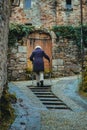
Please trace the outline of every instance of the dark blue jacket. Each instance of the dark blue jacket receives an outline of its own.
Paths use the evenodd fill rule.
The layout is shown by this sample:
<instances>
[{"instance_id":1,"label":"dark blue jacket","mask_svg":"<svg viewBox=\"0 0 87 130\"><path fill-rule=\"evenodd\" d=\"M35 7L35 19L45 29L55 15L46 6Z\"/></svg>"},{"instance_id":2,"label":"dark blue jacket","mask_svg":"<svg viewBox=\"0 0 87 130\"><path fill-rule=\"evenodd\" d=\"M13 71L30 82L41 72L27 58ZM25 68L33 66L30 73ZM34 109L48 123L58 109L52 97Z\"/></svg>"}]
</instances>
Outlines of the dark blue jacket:
<instances>
[{"instance_id":1,"label":"dark blue jacket","mask_svg":"<svg viewBox=\"0 0 87 130\"><path fill-rule=\"evenodd\" d=\"M38 48L36 49L32 52L32 53L30 57L31 62L32 60L33 66L33 71L36 72L44 71L44 64L43 57L45 57L50 63L50 58L49 57L42 49Z\"/></svg>"}]
</instances>

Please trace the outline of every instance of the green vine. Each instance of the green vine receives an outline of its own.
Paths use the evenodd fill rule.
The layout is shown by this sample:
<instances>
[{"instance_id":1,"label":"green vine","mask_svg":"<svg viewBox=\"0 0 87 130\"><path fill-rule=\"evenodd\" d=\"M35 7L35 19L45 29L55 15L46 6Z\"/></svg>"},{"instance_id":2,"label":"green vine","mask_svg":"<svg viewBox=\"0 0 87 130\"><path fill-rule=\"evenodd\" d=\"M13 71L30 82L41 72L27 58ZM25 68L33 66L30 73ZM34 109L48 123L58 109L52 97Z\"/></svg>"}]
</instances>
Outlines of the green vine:
<instances>
[{"instance_id":1,"label":"green vine","mask_svg":"<svg viewBox=\"0 0 87 130\"><path fill-rule=\"evenodd\" d=\"M54 31L58 39L60 36L64 38L71 39L80 47L81 47L81 27L80 26L76 27L72 26L53 26L52 30ZM87 31L87 25L84 25L83 28L83 38L84 46L87 46L87 35L86 37Z\"/></svg>"},{"instance_id":2,"label":"green vine","mask_svg":"<svg viewBox=\"0 0 87 130\"><path fill-rule=\"evenodd\" d=\"M9 46L14 46L14 44L20 40L22 40L23 37L28 36L30 32L34 30L34 26L30 26L22 24L12 24L12 22L9 26L9 30L8 43Z\"/></svg>"},{"instance_id":3,"label":"green vine","mask_svg":"<svg viewBox=\"0 0 87 130\"><path fill-rule=\"evenodd\" d=\"M54 31L57 37L57 39L61 36L63 38L72 39L76 45L77 44L81 49L81 28L79 25L78 27L72 26L53 26L52 29L52 31ZM10 45L12 46L17 42L23 39L23 37L25 37L29 35L31 31L34 31L35 29L35 27L33 26L21 24L15 24L11 23L9 27L9 38L8 36L9 40L8 44L10 47ZM86 37L87 31L87 25L84 25L83 28L83 38L84 46L87 46L87 35Z\"/></svg>"}]
</instances>

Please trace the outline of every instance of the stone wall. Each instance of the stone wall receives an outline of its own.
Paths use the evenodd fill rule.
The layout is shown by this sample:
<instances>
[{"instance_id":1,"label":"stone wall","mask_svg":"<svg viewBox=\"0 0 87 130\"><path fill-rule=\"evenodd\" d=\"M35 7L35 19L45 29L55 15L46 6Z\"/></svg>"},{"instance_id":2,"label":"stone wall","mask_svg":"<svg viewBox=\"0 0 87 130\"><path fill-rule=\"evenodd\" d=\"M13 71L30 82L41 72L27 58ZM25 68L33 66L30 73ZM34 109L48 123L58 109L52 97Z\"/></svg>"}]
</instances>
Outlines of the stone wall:
<instances>
[{"instance_id":1,"label":"stone wall","mask_svg":"<svg viewBox=\"0 0 87 130\"><path fill-rule=\"evenodd\" d=\"M21 45L17 43L16 43L14 47L9 47L8 52L8 80L25 80L26 79L26 75L27 61L27 46L25 45Z\"/></svg>"},{"instance_id":2,"label":"stone wall","mask_svg":"<svg viewBox=\"0 0 87 130\"><path fill-rule=\"evenodd\" d=\"M50 28L55 25L79 25L81 20L80 7L80 2L81 1L77 0L72 1L72 8L71 10L67 10L66 8L66 4L65 0L54 0L56 1L50 0L32 0L31 3L31 8L27 9L28 10L24 9L23 0L21 0L20 6L12 9L12 11L10 21L12 23L14 23L15 20L15 23L24 24L31 24L40 29L43 30L44 28L48 30L48 32L50 32ZM66 39L64 39L60 38L59 41L56 41L55 33L51 32L52 42L52 75L55 77L66 76L78 74L80 73L81 69L80 65L78 61L78 49L76 45L75 45L73 41L69 41ZM26 74L25 72L27 65L27 60L26 58L27 52L20 52L20 49L18 48L26 48L22 50L27 50L27 49L26 46L27 45L21 45L21 47L19 43L17 44L16 44L15 48L10 48L10 51L8 52L11 52L9 59L9 65L8 70L9 80L19 80L24 79L26 78ZM87 5L86 0L83 0L83 21L85 25L87 22Z\"/></svg>"},{"instance_id":3,"label":"stone wall","mask_svg":"<svg viewBox=\"0 0 87 130\"><path fill-rule=\"evenodd\" d=\"M52 67L53 75L55 75L57 77L68 76L72 76L78 74L80 74L81 68L81 67L78 56L79 56L79 49L75 43L74 45L74 41L66 39L64 39L61 37L60 37L58 42L54 44L53 50L53 54Z\"/></svg>"},{"instance_id":4,"label":"stone wall","mask_svg":"<svg viewBox=\"0 0 87 130\"><path fill-rule=\"evenodd\" d=\"M54 44L52 46L52 69L51 67L52 71L52 77L57 77L68 76L72 76L78 74L80 74L81 68L80 63L79 65L79 60L78 58L79 52L78 48L76 44L74 44L74 42L70 40L64 39L61 37L60 36L59 41L55 42L54 40ZM28 61L27 54L29 50L29 47L27 50L27 44L25 44L25 43L21 45L20 43L16 43L15 46L16 47L10 47L9 49L8 66L8 79L11 80L26 80L28 79L26 71L28 66L27 65ZM31 80L31 75L30 78Z\"/></svg>"},{"instance_id":5,"label":"stone wall","mask_svg":"<svg viewBox=\"0 0 87 130\"><path fill-rule=\"evenodd\" d=\"M7 81L7 50L8 36L8 26L9 12L9 0L1 0L0 3L0 98L3 90L3 87L6 85Z\"/></svg>"},{"instance_id":6,"label":"stone wall","mask_svg":"<svg viewBox=\"0 0 87 130\"><path fill-rule=\"evenodd\" d=\"M67 10L66 7L66 1L64 0L60 1L62 0L56 0L56 2L53 0L32 0L31 3L31 8L27 9L28 10L24 9L23 0L21 0L21 2L20 6L13 9L12 12L10 21L13 22L15 21L17 23L24 23L22 24L28 23L33 25L37 27L47 28L51 28L54 25L75 25L75 26L80 24L81 20L80 7L80 1L78 0L73 0L75 1L72 0L72 8L71 10ZM83 20L84 24L87 23L87 5L86 0L81 1L83 2Z\"/></svg>"}]
</instances>

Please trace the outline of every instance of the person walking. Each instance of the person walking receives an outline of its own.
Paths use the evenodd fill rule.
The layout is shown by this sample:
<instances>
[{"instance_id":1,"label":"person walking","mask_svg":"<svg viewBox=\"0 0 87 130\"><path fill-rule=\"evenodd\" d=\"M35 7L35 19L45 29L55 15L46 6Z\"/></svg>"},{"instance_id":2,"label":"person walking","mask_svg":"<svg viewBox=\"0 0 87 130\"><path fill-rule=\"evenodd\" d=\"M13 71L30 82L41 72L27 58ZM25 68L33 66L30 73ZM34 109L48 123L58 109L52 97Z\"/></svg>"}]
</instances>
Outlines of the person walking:
<instances>
[{"instance_id":1,"label":"person walking","mask_svg":"<svg viewBox=\"0 0 87 130\"><path fill-rule=\"evenodd\" d=\"M33 72L35 72L37 84L37 86L43 86L44 84L44 62L43 57L47 59L50 64L50 58L49 57L44 51L41 47L42 46L37 45L39 46L36 46L30 57L31 62L32 60L33 68Z\"/></svg>"}]
</instances>

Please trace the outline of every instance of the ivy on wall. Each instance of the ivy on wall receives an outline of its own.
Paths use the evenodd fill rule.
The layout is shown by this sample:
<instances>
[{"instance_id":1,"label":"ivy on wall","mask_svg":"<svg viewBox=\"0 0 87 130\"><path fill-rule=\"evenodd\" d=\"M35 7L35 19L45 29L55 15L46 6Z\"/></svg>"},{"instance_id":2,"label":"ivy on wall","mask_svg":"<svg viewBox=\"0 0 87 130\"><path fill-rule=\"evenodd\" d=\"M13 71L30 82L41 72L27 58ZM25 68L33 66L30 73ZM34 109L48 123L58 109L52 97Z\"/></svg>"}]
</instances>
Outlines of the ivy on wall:
<instances>
[{"instance_id":1,"label":"ivy on wall","mask_svg":"<svg viewBox=\"0 0 87 130\"><path fill-rule=\"evenodd\" d=\"M72 39L80 48L81 46L81 27L80 26L76 27L72 26L53 26L52 30L54 31L58 39L61 35L62 38ZM84 25L83 28L83 42L85 47L87 47L87 25Z\"/></svg>"},{"instance_id":2,"label":"ivy on wall","mask_svg":"<svg viewBox=\"0 0 87 130\"><path fill-rule=\"evenodd\" d=\"M76 27L70 26L54 26L52 29L55 33L57 37L57 39L61 36L63 38L65 38L73 40L75 44L77 44L81 51L81 27L80 26ZM82 75L82 80L83 80L80 86L79 90L80 94L87 97L87 67L86 63L87 59L85 59L84 73ZM87 25L84 25L83 28L83 43L84 47L86 47L87 49Z\"/></svg>"},{"instance_id":3,"label":"ivy on wall","mask_svg":"<svg viewBox=\"0 0 87 130\"><path fill-rule=\"evenodd\" d=\"M12 22L9 26L9 30L8 43L9 46L14 46L15 43L21 40L22 40L23 37L28 36L30 32L34 30L34 26L27 25L21 24L12 24Z\"/></svg>"},{"instance_id":4,"label":"ivy on wall","mask_svg":"<svg viewBox=\"0 0 87 130\"><path fill-rule=\"evenodd\" d=\"M81 28L80 26L76 27L72 26L53 26L51 30L56 34L58 40L60 36L63 38L72 39L78 46L79 48L81 45ZM13 46L14 44L15 43L21 40L22 40L22 38L29 35L29 33L35 30L35 27L33 26L21 24L13 24L11 23L9 27L9 40L8 45L11 46L9 45ZM87 34L86 36L87 32L87 25L84 25L83 28L83 42L85 47L87 47Z\"/></svg>"}]
</instances>

